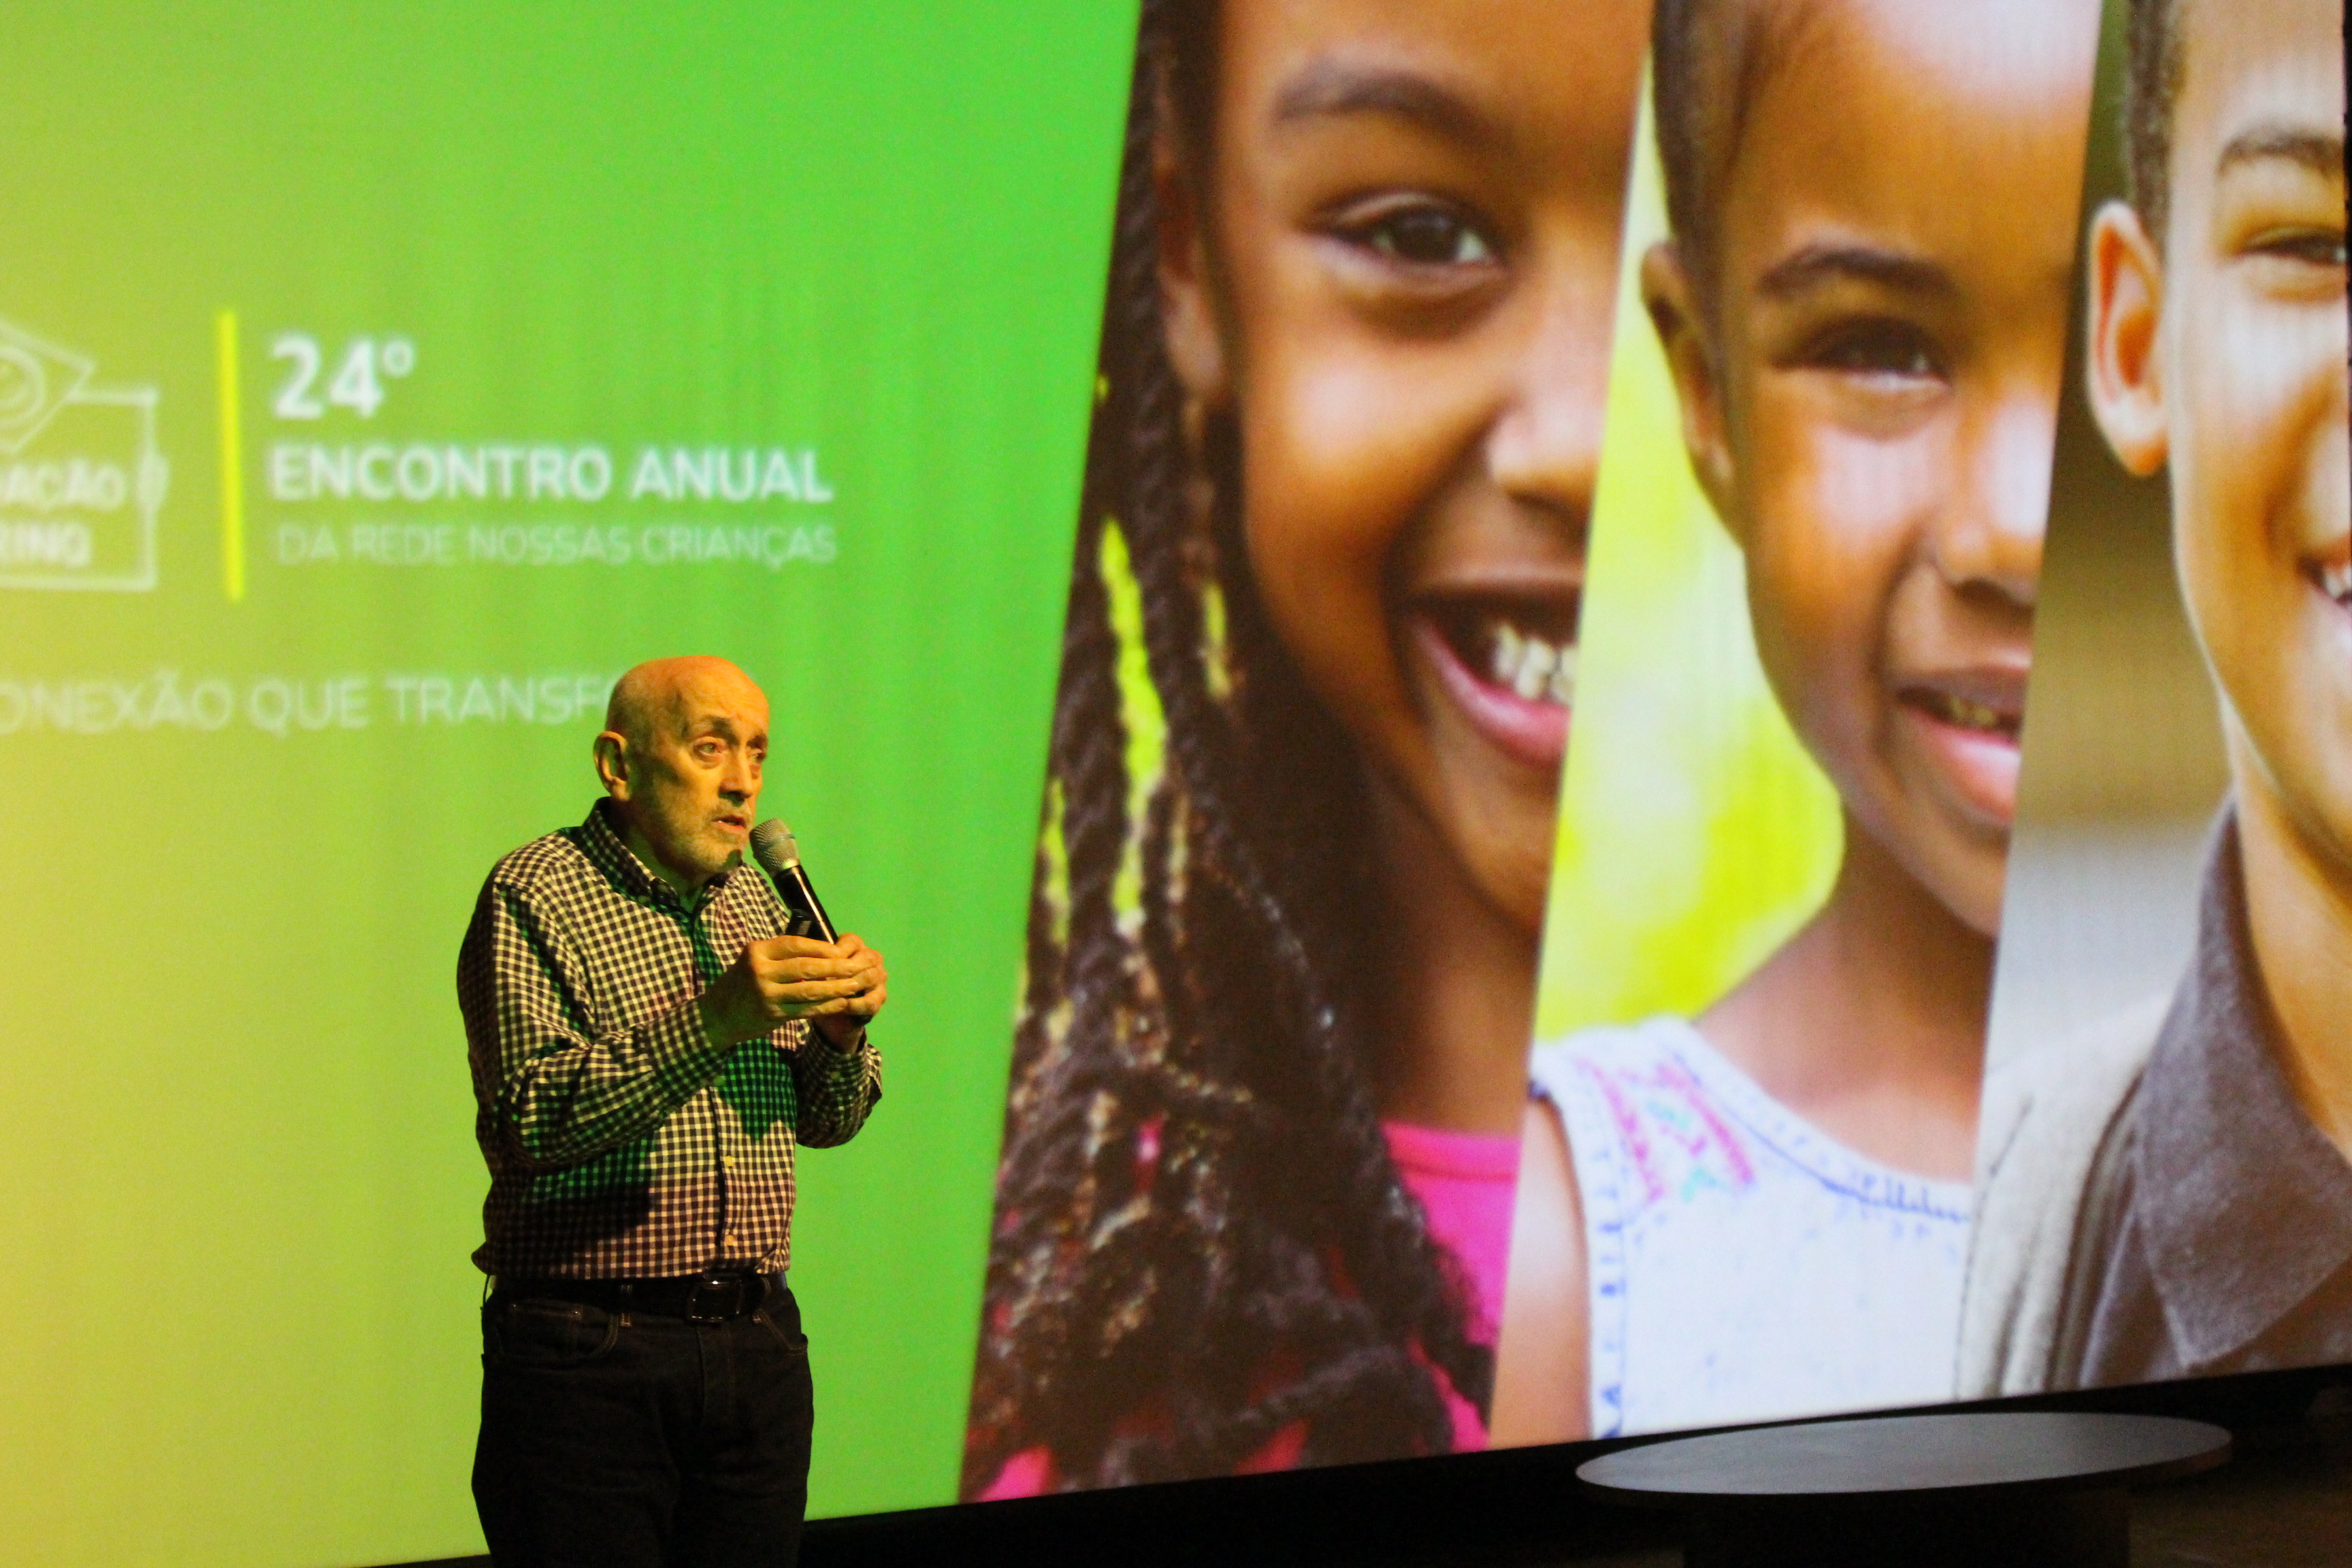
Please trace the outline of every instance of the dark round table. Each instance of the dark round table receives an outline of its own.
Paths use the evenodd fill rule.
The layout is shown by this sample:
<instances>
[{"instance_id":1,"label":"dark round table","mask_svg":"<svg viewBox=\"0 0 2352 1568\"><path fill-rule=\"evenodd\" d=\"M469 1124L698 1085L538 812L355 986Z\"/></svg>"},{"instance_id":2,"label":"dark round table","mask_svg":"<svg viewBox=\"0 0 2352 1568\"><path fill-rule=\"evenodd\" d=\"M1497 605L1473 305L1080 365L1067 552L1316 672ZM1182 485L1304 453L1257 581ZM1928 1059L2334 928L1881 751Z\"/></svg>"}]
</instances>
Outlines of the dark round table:
<instances>
[{"instance_id":1,"label":"dark round table","mask_svg":"<svg viewBox=\"0 0 2352 1568\"><path fill-rule=\"evenodd\" d=\"M1754 1428L1631 1447L1589 1461L1576 1472L1580 1484L1615 1503L1676 1510L1686 1522L1686 1568L1862 1568L1998 1564L2002 1568L2128 1568L2128 1489L2184 1477L2225 1463L2231 1446L2227 1431L2204 1423L2163 1416L2061 1413L1977 1412L1885 1417Z\"/></svg>"}]
</instances>

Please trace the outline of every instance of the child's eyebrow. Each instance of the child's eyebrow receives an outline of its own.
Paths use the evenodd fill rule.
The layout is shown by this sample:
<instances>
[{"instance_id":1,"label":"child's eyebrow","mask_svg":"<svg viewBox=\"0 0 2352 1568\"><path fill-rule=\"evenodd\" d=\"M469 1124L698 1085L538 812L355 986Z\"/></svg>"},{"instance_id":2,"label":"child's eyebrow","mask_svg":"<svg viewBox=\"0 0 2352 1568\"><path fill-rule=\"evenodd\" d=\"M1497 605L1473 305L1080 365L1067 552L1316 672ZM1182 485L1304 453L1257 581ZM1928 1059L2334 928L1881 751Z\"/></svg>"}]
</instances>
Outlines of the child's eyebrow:
<instances>
[{"instance_id":1,"label":"child's eyebrow","mask_svg":"<svg viewBox=\"0 0 2352 1568\"><path fill-rule=\"evenodd\" d=\"M1762 275L1759 288L1767 296L1786 299L1837 280L1860 280L1906 293L1948 297L1959 291L1946 268L1924 258L1865 246L1840 245L1808 245L1776 263Z\"/></svg>"},{"instance_id":2,"label":"child's eyebrow","mask_svg":"<svg viewBox=\"0 0 2352 1568\"><path fill-rule=\"evenodd\" d=\"M2231 138L2220 153L2216 166L2217 178L2240 164L2283 159L2324 175L2342 176L2345 170L2345 143L2341 130L2324 130L2276 122L2255 125Z\"/></svg>"},{"instance_id":3,"label":"child's eyebrow","mask_svg":"<svg viewBox=\"0 0 2352 1568\"><path fill-rule=\"evenodd\" d=\"M1402 68L1353 67L1327 58L1313 61L1285 85L1275 100L1273 120L1278 126L1318 118L1369 114L1399 118L1450 138L1479 144L1497 144L1505 138L1490 120L1456 93L1421 74Z\"/></svg>"}]
</instances>

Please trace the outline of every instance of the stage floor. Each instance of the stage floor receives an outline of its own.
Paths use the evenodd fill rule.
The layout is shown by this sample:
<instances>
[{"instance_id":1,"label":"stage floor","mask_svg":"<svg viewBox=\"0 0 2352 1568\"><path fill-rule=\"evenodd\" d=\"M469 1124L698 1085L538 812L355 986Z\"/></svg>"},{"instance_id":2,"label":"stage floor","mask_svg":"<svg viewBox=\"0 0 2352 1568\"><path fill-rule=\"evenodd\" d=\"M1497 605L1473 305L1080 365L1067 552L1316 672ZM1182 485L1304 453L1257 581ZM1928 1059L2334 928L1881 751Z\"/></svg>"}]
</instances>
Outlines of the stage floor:
<instances>
[{"instance_id":1,"label":"stage floor","mask_svg":"<svg viewBox=\"0 0 2352 1568\"><path fill-rule=\"evenodd\" d=\"M2352 1400L2288 1427L2236 1426L2237 1455L2227 1466L2189 1480L2137 1492L2132 1500L2133 1568L2344 1568L2352 1563ZM1664 1516L1625 1510L1613 1551L1548 1553L1540 1550L1465 1552L1434 1556L1314 1554L1297 1560L1296 1568L1682 1568L1683 1553L1673 1544L1627 1550L1627 1540L1673 1541L1675 1528ZM896 1568L908 1558L880 1542L863 1542L819 1530L803 1554L803 1568ZM471 1558L405 1568L488 1568L488 1558ZM982 1552L988 1562L1010 1560ZM1029 1554L1032 1563L1051 1557Z\"/></svg>"},{"instance_id":2,"label":"stage floor","mask_svg":"<svg viewBox=\"0 0 2352 1568\"><path fill-rule=\"evenodd\" d=\"M2182 1482L2134 1494L2132 1524L2133 1568L2342 1568L2352 1563L2352 1413L2285 1432L2241 1432L2235 1458L2219 1469ZM1558 1568L1681 1568L1682 1552L1676 1548L1555 1558Z\"/></svg>"}]
</instances>

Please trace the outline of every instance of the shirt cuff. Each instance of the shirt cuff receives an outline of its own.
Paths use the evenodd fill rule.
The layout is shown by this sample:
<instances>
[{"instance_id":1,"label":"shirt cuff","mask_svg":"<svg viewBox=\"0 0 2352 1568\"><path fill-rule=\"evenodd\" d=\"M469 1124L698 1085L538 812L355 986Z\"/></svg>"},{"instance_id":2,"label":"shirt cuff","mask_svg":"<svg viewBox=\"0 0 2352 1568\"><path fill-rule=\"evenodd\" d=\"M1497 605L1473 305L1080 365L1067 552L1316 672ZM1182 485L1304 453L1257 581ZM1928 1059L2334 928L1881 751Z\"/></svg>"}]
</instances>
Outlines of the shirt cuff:
<instances>
[{"instance_id":1,"label":"shirt cuff","mask_svg":"<svg viewBox=\"0 0 2352 1568\"><path fill-rule=\"evenodd\" d=\"M812 1018L807 1025L808 1034L831 1054L845 1060L851 1060L859 1058L867 1043L867 1027L862 1024L846 1045L836 1045L831 1035Z\"/></svg>"}]
</instances>

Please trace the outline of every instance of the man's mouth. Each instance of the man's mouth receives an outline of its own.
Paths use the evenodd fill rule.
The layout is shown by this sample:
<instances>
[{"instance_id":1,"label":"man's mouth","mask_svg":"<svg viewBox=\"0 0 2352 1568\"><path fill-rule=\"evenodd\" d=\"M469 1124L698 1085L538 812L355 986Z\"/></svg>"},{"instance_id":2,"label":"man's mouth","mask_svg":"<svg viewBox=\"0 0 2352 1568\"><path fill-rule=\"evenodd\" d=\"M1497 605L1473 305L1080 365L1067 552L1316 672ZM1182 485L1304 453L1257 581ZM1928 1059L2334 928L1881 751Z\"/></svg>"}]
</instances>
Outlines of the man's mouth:
<instances>
[{"instance_id":1,"label":"man's mouth","mask_svg":"<svg viewBox=\"0 0 2352 1568\"><path fill-rule=\"evenodd\" d=\"M1481 731L1516 758L1538 767L1556 767L1564 751L1569 710L1572 707L1578 666L1576 626L1580 600L1571 592L1433 595L1416 602L1412 621L1416 637L1454 701Z\"/></svg>"}]
</instances>

